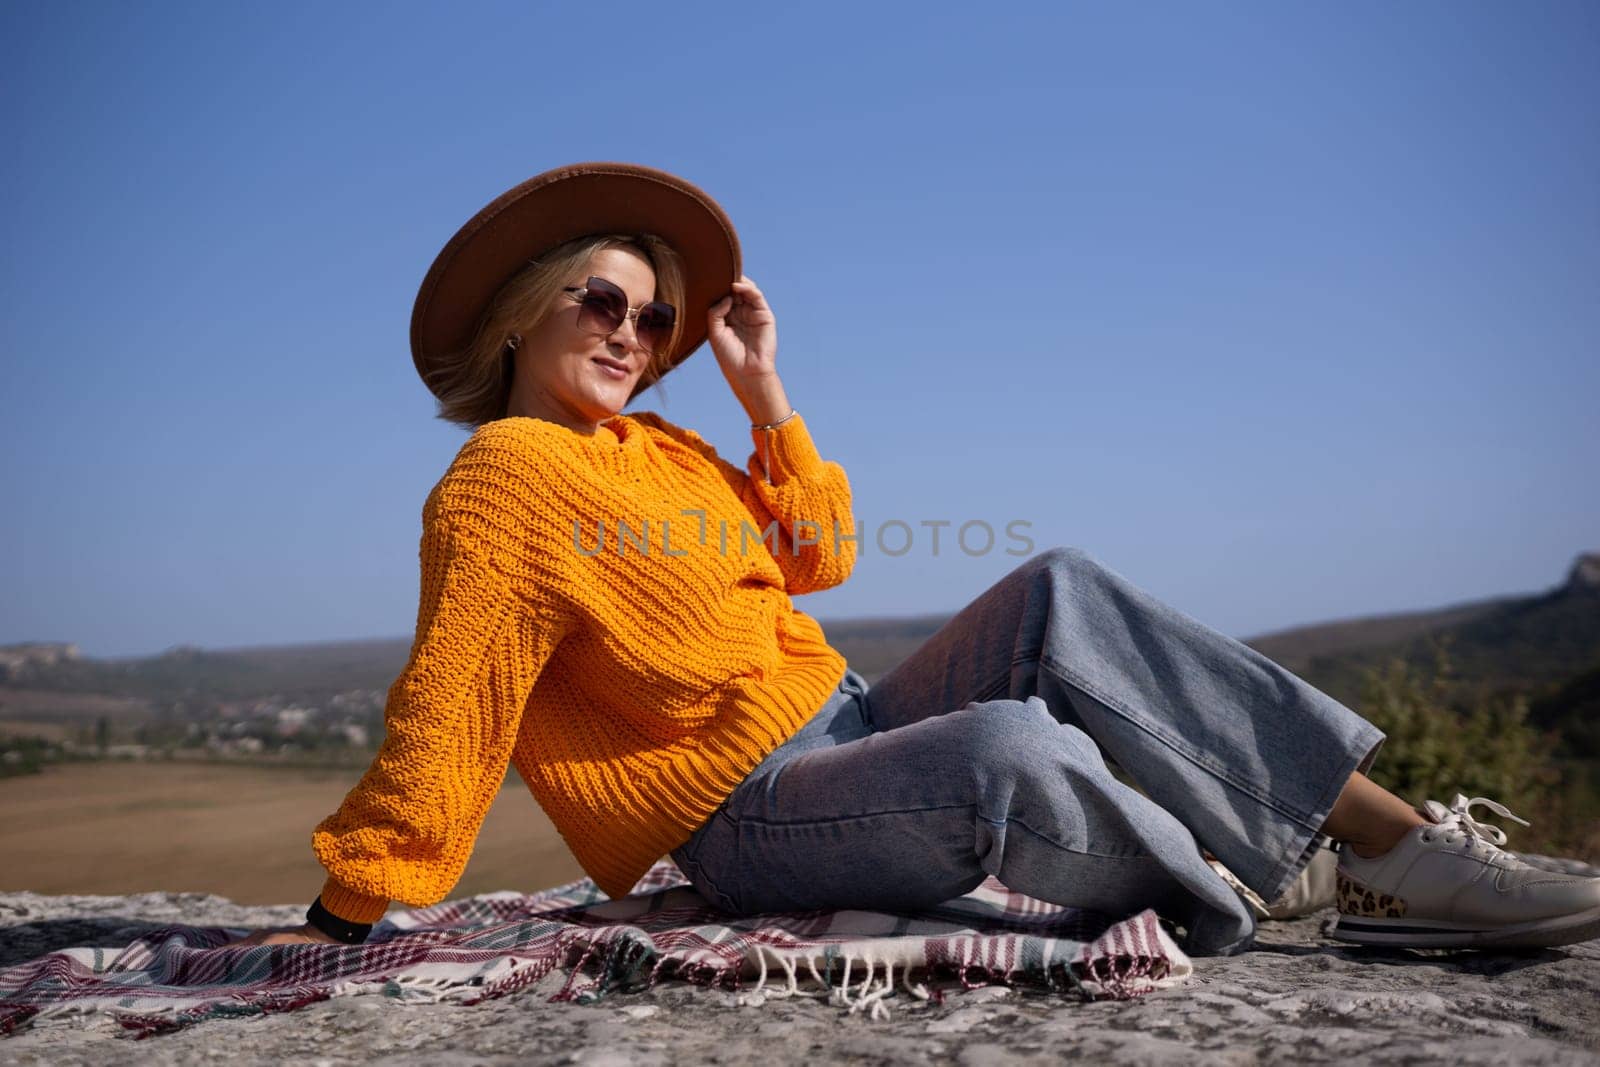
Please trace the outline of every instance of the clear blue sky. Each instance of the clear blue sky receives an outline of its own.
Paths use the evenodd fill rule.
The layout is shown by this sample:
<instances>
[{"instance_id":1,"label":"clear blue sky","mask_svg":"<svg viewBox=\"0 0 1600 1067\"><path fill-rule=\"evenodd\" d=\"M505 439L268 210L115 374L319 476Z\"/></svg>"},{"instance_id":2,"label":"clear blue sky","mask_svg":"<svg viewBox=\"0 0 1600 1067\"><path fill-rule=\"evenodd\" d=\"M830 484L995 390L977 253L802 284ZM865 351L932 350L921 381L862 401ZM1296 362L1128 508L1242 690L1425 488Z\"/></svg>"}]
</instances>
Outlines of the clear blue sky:
<instances>
[{"instance_id":1,"label":"clear blue sky","mask_svg":"<svg viewBox=\"0 0 1600 1067\"><path fill-rule=\"evenodd\" d=\"M821 619L956 610L1020 561L1002 554L933 553L925 520L1028 521L1035 546L1076 545L1206 624L1241 637L1296 623L1431 606L1556 584L1576 552L1600 547L1600 7L1590 2L891 5L11 3L0 6L4 206L0 418L7 467L0 551L0 641L67 640L101 656L412 633L420 505L466 435L439 420L410 362L406 328L417 285L440 245L482 204L533 173L575 160L635 160L685 175L719 199L740 229L748 269L778 313L781 371L823 454L846 468L865 529L899 518L920 534L899 558L868 544L849 583L796 604ZM635 404L697 429L741 466L750 452L746 420L705 348Z\"/></svg>"}]
</instances>

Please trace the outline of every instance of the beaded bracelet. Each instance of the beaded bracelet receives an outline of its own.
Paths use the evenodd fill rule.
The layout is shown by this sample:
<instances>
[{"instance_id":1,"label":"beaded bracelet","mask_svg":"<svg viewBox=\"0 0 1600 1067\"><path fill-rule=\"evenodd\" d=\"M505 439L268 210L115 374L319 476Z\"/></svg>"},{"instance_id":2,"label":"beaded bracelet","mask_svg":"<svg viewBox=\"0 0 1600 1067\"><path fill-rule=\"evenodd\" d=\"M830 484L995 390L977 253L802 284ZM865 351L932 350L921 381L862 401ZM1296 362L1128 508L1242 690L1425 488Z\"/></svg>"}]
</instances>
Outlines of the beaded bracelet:
<instances>
[{"instance_id":1,"label":"beaded bracelet","mask_svg":"<svg viewBox=\"0 0 1600 1067\"><path fill-rule=\"evenodd\" d=\"M319 895L306 914L307 922L320 931L346 944L360 944L365 942L370 933L373 924L361 924L342 919L328 911L323 905Z\"/></svg>"}]
</instances>

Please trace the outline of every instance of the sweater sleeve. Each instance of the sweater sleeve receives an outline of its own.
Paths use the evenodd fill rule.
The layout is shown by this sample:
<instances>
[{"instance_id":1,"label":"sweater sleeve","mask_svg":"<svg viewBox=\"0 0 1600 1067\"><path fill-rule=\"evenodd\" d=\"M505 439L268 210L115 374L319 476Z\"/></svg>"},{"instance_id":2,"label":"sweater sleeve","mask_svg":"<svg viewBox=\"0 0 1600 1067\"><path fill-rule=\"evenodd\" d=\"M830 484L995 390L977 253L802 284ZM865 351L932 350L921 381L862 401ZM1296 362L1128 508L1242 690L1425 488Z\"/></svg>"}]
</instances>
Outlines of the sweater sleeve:
<instances>
[{"instance_id":1,"label":"sweater sleeve","mask_svg":"<svg viewBox=\"0 0 1600 1067\"><path fill-rule=\"evenodd\" d=\"M802 416L796 414L774 430L750 430L754 448L743 471L723 458L696 432L672 424L650 412L637 416L708 458L744 504L785 579L786 592L797 595L835 587L850 577L856 559L859 537L855 529L850 486L842 465L821 459Z\"/></svg>"},{"instance_id":2,"label":"sweater sleeve","mask_svg":"<svg viewBox=\"0 0 1600 1067\"><path fill-rule=\"evenodd\" d=\"M392 899L419 906L442 901L462 875L485 815L502 784L526 701L536 679L566 630L558 611L526 602L490 563L485 552L448 519L434 517L425 523L420 552L422 571L416 635L405 667L388 691L385 711L386 735L373 763L339 808L315 827L312 848L328 873L321 897L324 908L350 922L376 922Z\"/></svg>"}]
</instances>

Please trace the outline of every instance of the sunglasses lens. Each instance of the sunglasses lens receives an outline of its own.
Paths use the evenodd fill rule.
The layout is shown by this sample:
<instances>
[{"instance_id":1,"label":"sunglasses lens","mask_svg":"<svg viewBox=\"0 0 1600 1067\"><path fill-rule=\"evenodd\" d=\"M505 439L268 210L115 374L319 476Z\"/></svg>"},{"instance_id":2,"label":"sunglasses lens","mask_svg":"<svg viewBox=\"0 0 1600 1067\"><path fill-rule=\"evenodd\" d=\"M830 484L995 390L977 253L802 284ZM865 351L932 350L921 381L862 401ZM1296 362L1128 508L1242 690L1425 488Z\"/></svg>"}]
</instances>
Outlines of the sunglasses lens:
<instances>
[{"instance_id":1,"label":"sunglasses lens","mask_svg":"<svg viewBox=\"0 0 1600 1067\"><path fill-rule=\"evenodd\" d=\"M587 291L581 302L578 323L581 328L597 333L608 335L618 329L629 313L626 294L612 283L597 277L590 277L585 284ZM635 333L641 347L653 354L670 343L676 314L672 305L657 301L642 305L635 319Z\"/></svg>"},{"instance_id":2,"label":"sunglasses lens","mask_svg":"<svg viewBox=\"0 0 1600 1067\"><path fill-rule=\"evenodd\" d=\"M610 334L623 322L627 307L625 294L619 289L602 279L591 277L586 282L587 291L580 306L579 326L597 333Z\"/></svg>"},{"instance_id":3,"label":"sunglasses lens","mask_svg":"<svg viewBox=\"0 0 1600 1067\"><path fill-rule=\"evenodd\" d=\"M641 346L653 354L663 350L670 340L675 322L675 310L671 305L659 302L653 302L643 306L640 310L635 323L637 333Z\"/></svg>"}]
</instances>

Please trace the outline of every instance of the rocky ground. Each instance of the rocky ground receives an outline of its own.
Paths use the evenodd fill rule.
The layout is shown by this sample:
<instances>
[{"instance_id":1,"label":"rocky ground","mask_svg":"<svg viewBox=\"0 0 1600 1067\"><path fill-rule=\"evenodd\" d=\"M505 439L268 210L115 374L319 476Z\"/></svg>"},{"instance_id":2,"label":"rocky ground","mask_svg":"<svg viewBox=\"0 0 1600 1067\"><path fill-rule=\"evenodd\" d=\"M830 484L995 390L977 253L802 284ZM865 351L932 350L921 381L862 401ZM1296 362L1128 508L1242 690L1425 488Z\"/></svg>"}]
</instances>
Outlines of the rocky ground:
<instances>
[{"instance_id":1,"label":"rocky ground","mask_svg":"<svg viewBox=\"0 0 1600 1067\"><path fill-rule=\"evenodd\" d=\"M591 1005L546 1002L562 978L554 974L537 987L476 1006L406 1005L378 996L344 997L283 1014L202 1023L172 1034L134 1041L106 1019L32 1029L0 1042L0 1062L60 1066L114 1061L132 1064L330 1064L364 1062L435 1064L496 1062L586 1064L867 1062L992 1064L1051 1063L1080 1054L1102 1063L1303 1063L1600 1064L1600 940L1560 949L1519 953L1373 950L1342 945L1323 936L1334 915L1331 909L1296 920L1263 922L1255 950L1234 957L1197 959L1189 982L1130 1001L1093 1003L1002 987L950 992L941 1006L901 994L887 1000L893 1016L878 1023L816 1000L775 999L741 1007L734 993L667 981L644 993L613 996ZM297 923L300 909L244 907L210 895L154 894L126 897L70 897L0 893L0 966L71 944L120 945L149 925L172 922L256 926Z\"/></svg>"}]
</instances>

